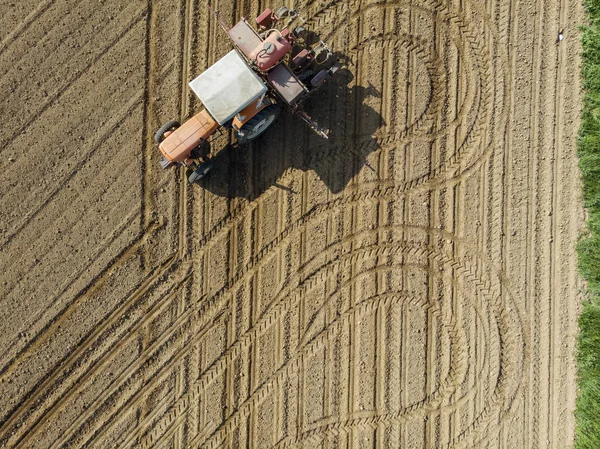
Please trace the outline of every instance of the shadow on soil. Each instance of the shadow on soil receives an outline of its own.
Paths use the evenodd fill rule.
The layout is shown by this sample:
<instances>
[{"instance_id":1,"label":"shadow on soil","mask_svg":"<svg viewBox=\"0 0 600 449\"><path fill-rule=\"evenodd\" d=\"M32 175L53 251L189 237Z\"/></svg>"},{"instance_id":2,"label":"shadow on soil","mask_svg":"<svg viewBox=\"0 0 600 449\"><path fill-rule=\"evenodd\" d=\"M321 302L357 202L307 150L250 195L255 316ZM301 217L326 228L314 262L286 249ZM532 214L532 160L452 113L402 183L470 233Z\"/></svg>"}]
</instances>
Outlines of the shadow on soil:
<instances>
[{"instance_id":1,"label":"shadow on soil","mask_svg":"<svg viewBox=\"0 0 600 449\"><path fill-rule=\"evenodd\" d=\"M283 108L278 120L261 136L249 145L230 145L219 152L213 159L214 164L211 172L197 183L201 187L217 195L230 198L241 197L252 200L258 197L270 187L277 186L293 194L297 185L285 185L290 178L281 177L292 168L304 171L314 171L331 192L337 193L343 190L354 176L366 165L369 170L376 171L376 167L370 167L366 162L368 155L379 147L373 135L385 123L382 116L367 103L380 104L381 94L372 85L364 86L352 85L353 75L349 70L341 68L331 81L305 103L305 111L323 127L331 130L328 140L320 137L299 118Z\"/></svg>"}]
</instances>

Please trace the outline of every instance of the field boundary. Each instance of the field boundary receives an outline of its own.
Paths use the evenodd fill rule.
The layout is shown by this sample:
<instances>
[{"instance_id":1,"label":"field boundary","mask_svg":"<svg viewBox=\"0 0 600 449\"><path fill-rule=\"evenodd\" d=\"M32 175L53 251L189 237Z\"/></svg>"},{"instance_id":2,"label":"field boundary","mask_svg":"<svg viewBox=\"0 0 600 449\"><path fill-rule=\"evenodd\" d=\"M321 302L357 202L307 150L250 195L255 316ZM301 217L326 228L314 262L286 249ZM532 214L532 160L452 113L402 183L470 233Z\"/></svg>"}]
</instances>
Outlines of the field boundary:
<instances>
[{"instance_id":1,"label":"field boundary","mask_svg":"<svg viewBox=\"0 0 600 449\"><path fill-rule=\"evenodd\" d=\"M582 32L583 53L582 58L582 78L584 93L582 120L578 142L579 167L582 173L584 205L588 214L588 232L581 239L578 245L579 265L580 272L587 282L587 301L584 302L579 320L580 331L578 349L578 395L576 411L576 448L600 448L600 429L597 419L600 414L600 0L585 0L585 8L588 22Z\"/></svg>"}]
</instances>

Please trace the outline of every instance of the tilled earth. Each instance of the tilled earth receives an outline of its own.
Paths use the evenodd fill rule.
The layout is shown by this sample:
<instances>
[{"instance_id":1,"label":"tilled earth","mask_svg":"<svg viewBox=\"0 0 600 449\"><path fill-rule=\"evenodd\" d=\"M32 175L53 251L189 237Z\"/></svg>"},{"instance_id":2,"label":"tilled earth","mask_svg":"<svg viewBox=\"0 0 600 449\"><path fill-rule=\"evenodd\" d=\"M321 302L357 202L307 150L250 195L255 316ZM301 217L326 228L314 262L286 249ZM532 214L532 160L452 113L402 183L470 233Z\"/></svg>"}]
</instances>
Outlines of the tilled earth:
<instances>
[{"instance_id":1,"label":"tilled earth","mask_svg":"<svg viewBox=\"0 0 600 449\"><path fill-rule=\"evenodd\" d=\"M0 2L0 166L0 446L8 448L293 447L451 447L564 448L573 444L575 381L574 351L579 295L574 245L583 223L575 149L580 104L578 24L583 20L580 0L306 0L295 2L310 28L330 44L344 68L306 107L309 113L332 132L330 141L321 139L295 117L284 113L274 127L250 146L223 150L202 185L188 186L185 169L161 170L152 134L164 121L187 118L202 107L186 84L231 49L230 41L201 0L4 0ZM280 5L258 0L211 1L229 25ZM214 153L232 139L227 133L211 144Z\"/></svg>"}]
</instances>

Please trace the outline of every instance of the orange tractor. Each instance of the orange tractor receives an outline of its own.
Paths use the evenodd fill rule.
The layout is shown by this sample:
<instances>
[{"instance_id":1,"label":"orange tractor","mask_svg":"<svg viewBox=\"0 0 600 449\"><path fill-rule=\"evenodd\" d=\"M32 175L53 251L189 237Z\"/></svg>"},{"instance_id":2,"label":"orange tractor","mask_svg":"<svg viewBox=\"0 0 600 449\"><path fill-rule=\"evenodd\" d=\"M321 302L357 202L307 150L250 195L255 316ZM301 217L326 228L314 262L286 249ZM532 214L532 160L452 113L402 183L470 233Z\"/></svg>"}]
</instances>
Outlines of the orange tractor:
<instances>
[{"instance_id":1,"label":"orange tractor","mask_svg":"<svg viewBox=\"0 0 600 449\"><path fill-rule=\"evenodd\" d=\"M327 138L328 131L319 127L302 108L303 102L328 81L339 68L336 64L325 64L333 54L321 39L315 40L315 46L307 44L307 30L301 25L292 28L292 24L305 23L295 10L282 7L275 13L269 8L256 18L257 31L243 18L232 28L227 27L214 11L215 16L236 47L188 84L204 105L204 109L181 125L176 121L171 121L162 126L154 135L163 157L160 162L163 168L178 165L190 166L195 170L189 177L190 183L198 181L210 171L212 163L205 150L210 137L219 129L232 129L236 139L240 144L248 143L256 138L275 122L282 105L301 118L322 137Z\"/></svg>"}]
</instances>

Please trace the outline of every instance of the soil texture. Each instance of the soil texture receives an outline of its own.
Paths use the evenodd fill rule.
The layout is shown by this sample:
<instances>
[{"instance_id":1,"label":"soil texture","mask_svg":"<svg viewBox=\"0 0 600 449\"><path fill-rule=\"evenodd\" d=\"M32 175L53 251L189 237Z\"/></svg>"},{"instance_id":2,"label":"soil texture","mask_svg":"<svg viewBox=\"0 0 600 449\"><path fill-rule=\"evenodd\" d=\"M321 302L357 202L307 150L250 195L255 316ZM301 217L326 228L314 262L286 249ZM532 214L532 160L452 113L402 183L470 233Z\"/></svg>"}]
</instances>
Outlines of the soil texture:
<instances>
[{"instance_id":1,"label":"soil texture","mask_svg":"<svg viewBox=\"0 0 600 449\"><path fill-rule=\"evenodd\" d=\"M202 185L188 185L185 168L162 170L153 136L162 123L189 118L203 107L186 84L233 48L203 0L22 0L0 2L0 166L0 448L216 448L220 447L497 448L569 447L573 444L576 385L575 351L579 294L575 244L584 221L575 149L580 106L578 26L584 18L580 0L297 0L295 7L335 52L343 68L305 108L332 136L327 141L285 110L272 128L250 145L221 151ZM282 6L261 0L211 0L224 22L233 26L243 15L251 21L266 8ZM213 152L227 145L232 137L226 133L210 144Z\"/></svg>"}]
</instances>

